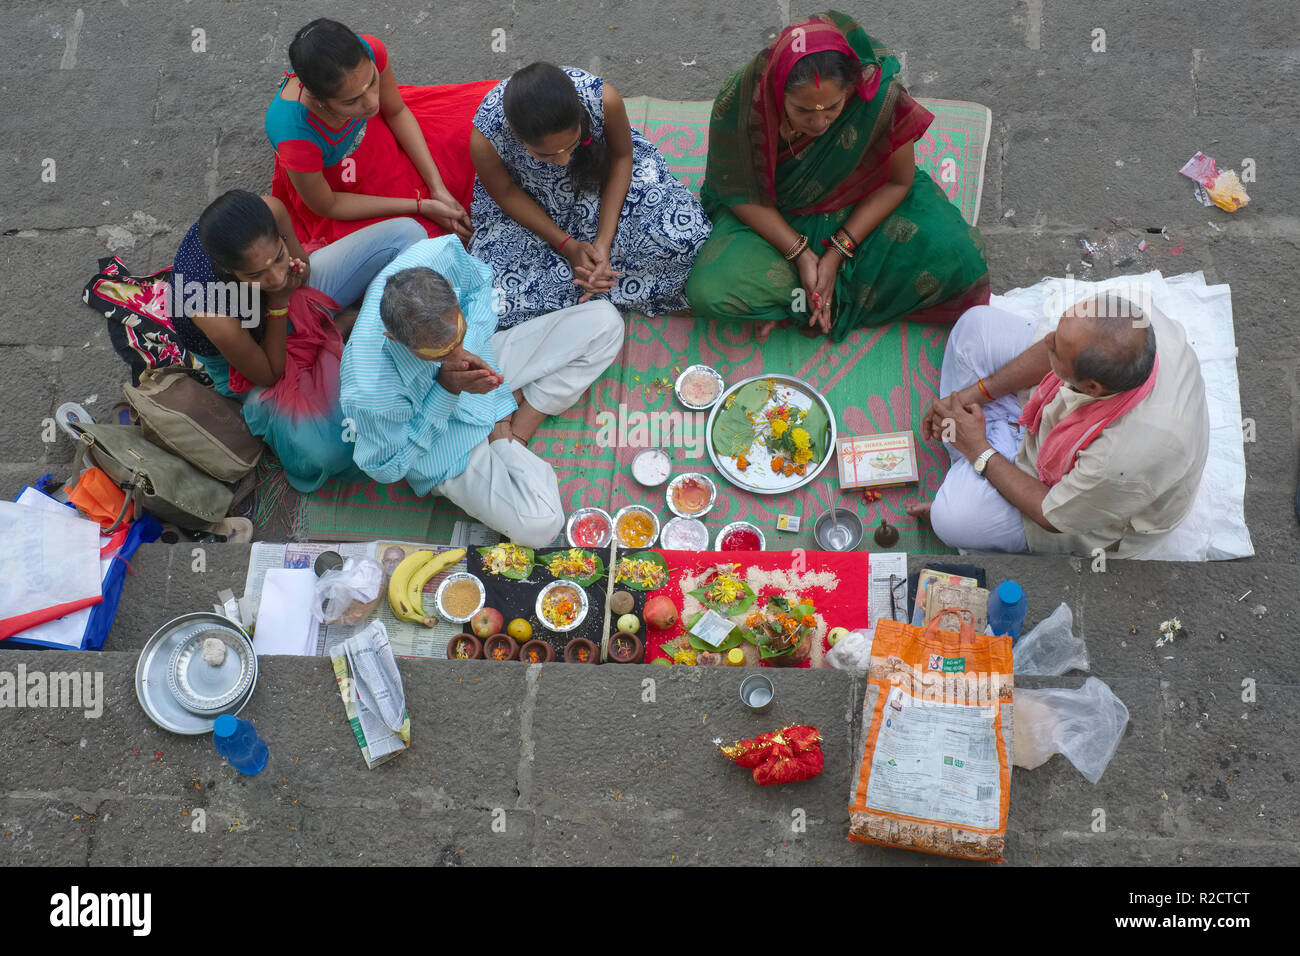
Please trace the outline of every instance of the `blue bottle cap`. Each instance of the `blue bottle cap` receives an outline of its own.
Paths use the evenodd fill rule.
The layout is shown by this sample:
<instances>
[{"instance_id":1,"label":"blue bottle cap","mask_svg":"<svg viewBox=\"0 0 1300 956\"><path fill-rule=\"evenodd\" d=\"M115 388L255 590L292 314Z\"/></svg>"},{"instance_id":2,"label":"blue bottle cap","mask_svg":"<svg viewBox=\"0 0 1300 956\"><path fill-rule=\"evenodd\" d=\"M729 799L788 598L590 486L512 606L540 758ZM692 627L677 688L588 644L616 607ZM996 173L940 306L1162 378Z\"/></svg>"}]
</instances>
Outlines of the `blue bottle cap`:
<instances>
[{"instance_id":1,"label":"blue bottle cap","mask_svg":"<svg viewBox=\"0 0 1300 956\"><path fill-rule=\"evenodd\" d=\"M997 592L998 598L1006 605L1014 605L1019 603L1023 596L1023 589L1017 582L1008 580L999 585Z\"/></svg>"},{"instance_id":2,"label":"blue bottle cap","mask_svg":"<svg viewBox=\"0 0 1300 956\"><path fill-rule=\"evenodd\" d=\"M216 720L214 726L214 734L219 737L226 738L233 736L236 732L238 728L238 720L234 715L228 714L222 714Z\"/></svg>"}]
</instances>

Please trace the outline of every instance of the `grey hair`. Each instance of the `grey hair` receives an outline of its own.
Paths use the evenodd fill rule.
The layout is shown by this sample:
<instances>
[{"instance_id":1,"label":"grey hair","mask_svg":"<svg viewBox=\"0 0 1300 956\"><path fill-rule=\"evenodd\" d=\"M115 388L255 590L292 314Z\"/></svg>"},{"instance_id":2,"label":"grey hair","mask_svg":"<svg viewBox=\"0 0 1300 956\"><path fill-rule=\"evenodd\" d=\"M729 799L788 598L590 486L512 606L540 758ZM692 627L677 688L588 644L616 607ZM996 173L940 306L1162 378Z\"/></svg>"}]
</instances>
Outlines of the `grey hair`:
<instances>
[{"instance_id":1,"label":"grey hair","mask_svg":"<svg viewBox=\"0 0 1300 956\"><path fill-rule=\"evenodd\" d=\"M411 267L393 274L387 280L380 305L380 316L386 329L394 339L410 349L444 347L455 338L458 330L454 315L460 304L453 289L442 275L427 267Z\"/></svg>"},{"instance_id":2,"label":"grey hair","mask_svg":"<svg viewBox=\"0 0 1300 956\"><path fill-rule=\"evenodd\" d=\"M1096 342L1080 350L1073 364L1075 379L1092 379L1111 392L1125 391L1142 385L1151 374L1156 354L1156 335L1152 323L1139 307L1122 297L1107 292L1076 305L1076 314L1089 320L1098 334ZM1144 333L1140 344L1133 343L1132 332L1139 329Z\"/></svg>"}]
</instances>

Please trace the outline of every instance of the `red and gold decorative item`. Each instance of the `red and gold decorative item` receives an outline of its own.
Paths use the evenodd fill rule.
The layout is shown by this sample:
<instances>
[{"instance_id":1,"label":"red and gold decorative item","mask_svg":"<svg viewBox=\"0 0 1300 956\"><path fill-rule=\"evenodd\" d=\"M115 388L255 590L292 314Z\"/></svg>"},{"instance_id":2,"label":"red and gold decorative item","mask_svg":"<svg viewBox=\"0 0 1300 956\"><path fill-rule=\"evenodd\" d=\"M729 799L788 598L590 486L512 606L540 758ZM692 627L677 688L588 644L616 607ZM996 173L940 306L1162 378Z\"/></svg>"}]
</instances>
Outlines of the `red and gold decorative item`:
<instances>
[{"instance_id":1,"label":"red and gold decorative item","mask_svg":"<svg viewBox=\"0 0 1300 956\"><path fill-rule=\"evenodd\" d=\"M810 779L822 773L824 758L820 745L822 739L817 728L798 724L719 748L723 754L740 766L751 770L756 784L763 786L787 784Z\"/></svg>"}]
</instances>

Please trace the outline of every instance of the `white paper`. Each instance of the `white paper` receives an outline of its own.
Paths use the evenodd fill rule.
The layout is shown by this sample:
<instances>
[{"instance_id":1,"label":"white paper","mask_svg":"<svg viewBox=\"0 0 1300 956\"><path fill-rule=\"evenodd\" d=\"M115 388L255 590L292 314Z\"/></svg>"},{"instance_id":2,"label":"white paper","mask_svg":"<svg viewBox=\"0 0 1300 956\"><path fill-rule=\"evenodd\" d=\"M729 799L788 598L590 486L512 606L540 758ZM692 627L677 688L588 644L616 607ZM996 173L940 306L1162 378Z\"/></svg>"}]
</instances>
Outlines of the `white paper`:
<instances>
[{"instance_id":1,"label":"white paper","mask_svg":"<svg viewBox=\"0 0 1300 956\"><path fill-rule=\"evenodd\" d=\"M318 627L310 611L317 577L310 568L297 569L272 568L267 570L264 578L254 638L255 650L259 656L270 654L297 655L315 655Z\"/></svg>"},{"instance_id":2,"label":"white paper","mask_svg":"<svg viewBox=\"0 0 1300 956\"><path fill-rule=\"evenodd\" d=\"M723 643L736 625L730 620L711 609L707 609L689 632L707 643L715 647Z\"/></svg>"},{"instance_id":3,"label":"white paper","mask_svg":"<svg viewBox=\"0 0 1300 956\"><path fill-rule=\"evenodd\" d=\"M99 555L101 537L98 524L79 517L70 509L60 508L61 513L38 506L0 501L0 540L7 546L0 550L0 621L99 596L102 576Z\"/></svg>"}]
</instances>

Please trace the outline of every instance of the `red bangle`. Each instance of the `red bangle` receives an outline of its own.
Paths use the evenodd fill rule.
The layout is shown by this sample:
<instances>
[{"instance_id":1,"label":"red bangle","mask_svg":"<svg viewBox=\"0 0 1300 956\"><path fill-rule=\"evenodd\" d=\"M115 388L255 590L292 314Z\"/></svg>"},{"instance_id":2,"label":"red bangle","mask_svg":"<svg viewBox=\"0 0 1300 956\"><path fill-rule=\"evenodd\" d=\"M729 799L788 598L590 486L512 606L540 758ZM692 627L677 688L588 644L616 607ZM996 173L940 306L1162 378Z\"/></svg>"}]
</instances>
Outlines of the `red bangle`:
<instances>
[{"instance_id":1,"label":"red bangle","mask_svg":"<svg viewBox=\"0 0 1300 956\"><path fill-rule=\"evenodd\" d=\"M983 383L983 378L977 380L976 387L989 401L993 401L994 399Z\"/></svg>"},{"instance_id":2,"label":"red bangle","mask_svg":"<svg viewBox=\"0 0 1300 956\"><path fill-rule=\"evenodd\" d=\"M563 249L563 246L573 237L570 235L566 235L565 239L556 247L556 251L559 252Z\"/></svg>"}]
</instances>

